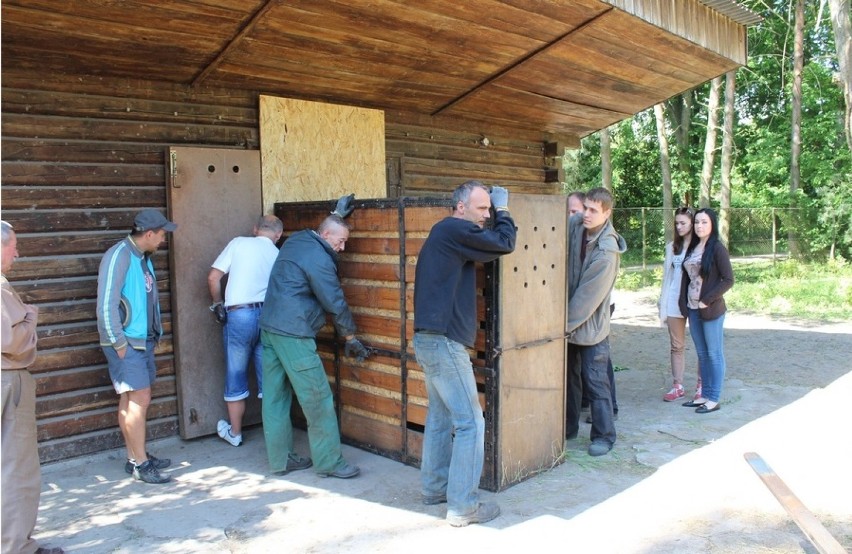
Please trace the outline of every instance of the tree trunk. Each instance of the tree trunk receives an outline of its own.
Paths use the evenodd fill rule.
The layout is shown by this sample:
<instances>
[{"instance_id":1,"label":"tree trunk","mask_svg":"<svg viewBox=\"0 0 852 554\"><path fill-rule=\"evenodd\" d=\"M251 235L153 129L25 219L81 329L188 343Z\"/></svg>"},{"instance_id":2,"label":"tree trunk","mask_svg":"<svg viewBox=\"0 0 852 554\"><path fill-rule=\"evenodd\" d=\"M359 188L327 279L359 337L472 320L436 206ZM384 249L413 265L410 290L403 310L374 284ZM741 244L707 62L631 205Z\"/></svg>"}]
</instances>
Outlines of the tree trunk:
<instances>
[{"instance_id":1,"label":"tree trunk","mask_svg":"<svg viewBox=\"0 0 852 554\"><path fill-rule=\"evenodd\" d=\"M691 127L692 115L694 100L693 89L672 98L666 102L667 110L672 124L673 134L676 141L678 157L678 167L683 176L688 179L686 196L683 200L683 205L692 205L692 200L694 185L689 167L690 151L689 136Z\"/></svg>"},{"instance_id":2,"label":"tree trunk","mask_svg":"<svg viewBox=\"0 0 852 554\"><path fill-rule=\"evenodd\" d=\"M801 123L802 89L802 75L804 60L803 49L804 27L804 0L793 0L795 4L793 71L792 93L791 100L791 148L790 171L790 208L796 208L796 194L800 187ZM795 226L789 226L788 231L788 243L791 256L795 258L799 257L799 249L796 240Z\"/></svg>"},{"instance_id":3,"label":"tree trunk","mask_svg":"<svg viewBox=\"0 0 852 554\"><path fill-rule=\"evenodd\" d=\"M660 157L663 192L663 208L665 235L665 242L667 243L673 239L673 217L671 173L668 142L666 134L664 104L655 104L654 109L656 121Z\"/></svg>"},{"instance_id":4,"label":"tree trunk","mask_svg":"<svg viewBox=\"0 0 852 554\"><path fill-rule=\"evenodd\" d=\"M611 139L609 129L608 127L600 130L600 152L601 160L602 182L603 187L612 192L612 171L611 148Z\"/></svg>"},{"instance_id":5,"label":"tree trunk","mask_svg":"<svg viewBox=\"0 0 852 554\"><path fill-rule=\"evenodd\" d=\"M734 139L734 121L736 116L735 107L735 87L736 71L731 71L726 74L724 114L724 123L722 143L721 162L720 214L719 221L719 228L720 238L727 247L729 243L731 196L731 174L733 163Z\"/></svg>"},{"instance_id":6,"label":"tree trunk","mask_svg":"<svg viewBox=\"0 0 852 554\"><path fill-rule=\"evenodd\" d=\"M852 23L850 23L850 0L829 0L829 5L838 59L839 71L838 79L844 95L845 105L844 129L848 147L852 150Z\"/></svg>"},{"instance_id":7,"label":"tree trunk","mask_svg":"<svg viewBox=\"0 0 852 554\"><path fill-rule=\"evenodd\" d=\"M716 142L718 123L718 112L720 91L722 83L721 77L716 77L711 81L708 105L706 137L705 142L703 161L701 176L701 184L699 202L700 208L710 207L711 189L715 156Z\"/></svg>"}]
</instances>

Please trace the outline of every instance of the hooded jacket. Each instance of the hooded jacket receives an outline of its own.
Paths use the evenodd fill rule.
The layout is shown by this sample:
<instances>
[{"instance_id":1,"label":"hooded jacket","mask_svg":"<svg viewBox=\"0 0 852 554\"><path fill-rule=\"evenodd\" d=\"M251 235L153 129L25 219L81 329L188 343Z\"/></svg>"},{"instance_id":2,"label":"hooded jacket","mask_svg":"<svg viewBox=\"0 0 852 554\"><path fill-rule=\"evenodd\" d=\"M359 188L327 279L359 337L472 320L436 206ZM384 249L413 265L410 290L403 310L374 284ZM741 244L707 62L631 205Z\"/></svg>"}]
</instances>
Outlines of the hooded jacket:
<instances>
[{"instance_id":1,"label":"hooded jacket","mask_svg":"<svg viewBox=\"0 0 852 554\"><path fill-rule=\"evenodd\" d=\"M579 263L583 237L583 214L576 214L569 219L568 311L566 327L567 341L572 344L587 346L598 344L609 336L610 328L610 298L620 264L620 255L626 251L627 247L625 240L615 231L610 221L606 221L599 233L588 243L583 264Z\"/></svg>"}]
</instances>

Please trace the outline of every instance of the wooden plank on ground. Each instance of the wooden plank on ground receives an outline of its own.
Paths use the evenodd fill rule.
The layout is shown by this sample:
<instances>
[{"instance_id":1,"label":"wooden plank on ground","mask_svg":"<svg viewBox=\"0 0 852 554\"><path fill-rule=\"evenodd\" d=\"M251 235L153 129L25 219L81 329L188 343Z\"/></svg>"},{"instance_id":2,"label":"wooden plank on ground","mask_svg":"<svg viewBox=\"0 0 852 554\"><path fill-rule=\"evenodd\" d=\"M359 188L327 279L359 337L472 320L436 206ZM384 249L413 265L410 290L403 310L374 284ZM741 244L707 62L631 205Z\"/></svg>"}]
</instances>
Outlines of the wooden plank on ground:
<instances>
[{"instance_id":1,"label":"wooden plank on ground","mask_svg":"<svg viewBox=\"0 0 852 554\"><path fill-rule=\"evenodd\" d=\"M793 492L759 455L753 452L747 452L743 456L749 464L792 518L796 524L821 554L848 554L844 548L829 532L816 517L796 496Z\"/></svg>"}]
</instances>

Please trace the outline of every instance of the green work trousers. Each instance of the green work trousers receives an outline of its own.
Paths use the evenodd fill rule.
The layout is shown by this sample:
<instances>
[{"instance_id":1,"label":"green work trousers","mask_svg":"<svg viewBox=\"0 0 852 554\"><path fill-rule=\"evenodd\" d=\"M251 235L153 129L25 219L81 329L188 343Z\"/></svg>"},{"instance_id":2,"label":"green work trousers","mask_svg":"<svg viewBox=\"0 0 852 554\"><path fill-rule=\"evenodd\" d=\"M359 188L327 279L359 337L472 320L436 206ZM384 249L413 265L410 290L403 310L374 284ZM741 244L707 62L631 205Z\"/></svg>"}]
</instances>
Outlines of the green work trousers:
<instances>
[{"instance_id":1,"label":"green work trousers","mask_svg":"<svg viewBox=\"0 0 852 554\"><path fill-rule=\"evenodd\" d=\"M319 473L330 473L343 466L345 462L342 456L339 430L332 393L314 339L285 336L261 330L263 381L264 386L262 404L263 429L271 472L286 471L288 457L293 451L293 429L290 415L294 391L307 421L307 432L315 471Z\"/></svg>"}]
</instances>

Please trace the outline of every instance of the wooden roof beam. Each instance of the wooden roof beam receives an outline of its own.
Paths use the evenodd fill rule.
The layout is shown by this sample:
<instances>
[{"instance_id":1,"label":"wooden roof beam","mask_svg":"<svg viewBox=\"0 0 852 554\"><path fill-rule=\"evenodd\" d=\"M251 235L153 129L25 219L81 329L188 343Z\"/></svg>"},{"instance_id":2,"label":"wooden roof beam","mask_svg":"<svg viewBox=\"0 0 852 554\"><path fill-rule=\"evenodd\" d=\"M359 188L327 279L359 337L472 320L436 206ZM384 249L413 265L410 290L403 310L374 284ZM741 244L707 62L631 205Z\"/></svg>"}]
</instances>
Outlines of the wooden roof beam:
<instances>
[{"instance_id":1,"label":"wooden roof beam","mask_svg":"<svg viewBox=\"0 0 852 554\"><path fill-rule=\"evenodd\" d=\"M242 26L234 37L221 49L213 60L204 68L199 73L193 80L191 84L192 87L197 87L225 60L227 56L242 40L246 35L252 31L255 27L272 8L280 4L282 0L267 0L262 6L258 8L248 21Z\"/></svg>"},{"instance_id":2,"label":"wooden roof beam","mask_svg":"<svg viewBox=\"0 0 852 554\"><path fill-rule=\"evenodd\" d=\"M527 61L557 45L572 34L579 32L615 8L611 7L610 8L585 22L581 25L567 32L539 48L532 51L512 64L491 75L467 91L453 99L433 112L431 115L436 116L447 110L484 87L492 83Z\"/></svg>"}]
</instances>

